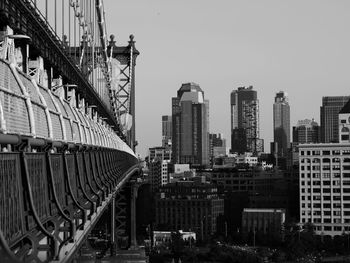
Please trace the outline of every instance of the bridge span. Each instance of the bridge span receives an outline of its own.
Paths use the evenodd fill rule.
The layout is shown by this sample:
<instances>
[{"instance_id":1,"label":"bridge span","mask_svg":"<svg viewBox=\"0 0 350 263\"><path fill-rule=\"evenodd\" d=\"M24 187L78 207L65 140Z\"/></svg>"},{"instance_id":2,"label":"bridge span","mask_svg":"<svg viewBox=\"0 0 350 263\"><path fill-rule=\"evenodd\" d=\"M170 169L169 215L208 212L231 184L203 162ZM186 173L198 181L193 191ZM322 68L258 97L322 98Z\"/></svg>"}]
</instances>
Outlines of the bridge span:
<instances>
[{"instance_id":1,"label":"bridge span","mask_svg":"<svg viewBox=\"0 0 350 263\"><path fill-rule=\"evenodd\" d=\"M35 0L0 0L0 261L19 262L69 262L106 209L111 207L111 243L114 253L118 234L126 231L126 221L135 219L135 187L130 185L141 172L139 161L134 151L137 144L135 136L135 68L138 52L132 35L127 46L117 46L113 37L108 41L102 0L57 0L53 1ZM130 224L130 245L135 246L135 222Z\"/></svg>"}]
</instances>

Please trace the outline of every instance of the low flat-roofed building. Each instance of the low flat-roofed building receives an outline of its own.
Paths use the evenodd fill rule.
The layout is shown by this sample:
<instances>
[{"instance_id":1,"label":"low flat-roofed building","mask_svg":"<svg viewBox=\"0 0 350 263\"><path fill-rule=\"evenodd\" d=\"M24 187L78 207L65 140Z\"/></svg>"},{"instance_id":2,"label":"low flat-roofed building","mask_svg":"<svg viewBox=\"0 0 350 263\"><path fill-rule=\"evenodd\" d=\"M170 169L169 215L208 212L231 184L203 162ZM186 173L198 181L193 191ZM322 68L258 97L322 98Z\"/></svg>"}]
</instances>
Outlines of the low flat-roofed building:
<instances>
[{"instance_id":1,"label":"low flat-roofed building","mask_svg":"<svg viewBox=\"0 0 350 263\"><path fill-rule=\"evenodd\" d=\"M156 225L158 230L166 229L174 231L181 229L185 231L193 231L197 233L201 239L207 239L217 231L217 216L224 214L224 200L218 197L217 187L213 185L200 183L196 183L189 181L179 181L179 182L167 184L159 189L159 194L156 198Z\"/></svg>"},{"instance_id":2,"label":"low flat-roofed building","mask_svg":"<svg viewBox=\"0 0 350 263\"><path fill-rule=\"evenodd\" d=\"M283 225L285 222L285 209L255 208L244 208L242 215L242 231L245 233L260 233L263 235L268 235L277 239L281 239L283 234Z\"/></svg>"}]
</instances>

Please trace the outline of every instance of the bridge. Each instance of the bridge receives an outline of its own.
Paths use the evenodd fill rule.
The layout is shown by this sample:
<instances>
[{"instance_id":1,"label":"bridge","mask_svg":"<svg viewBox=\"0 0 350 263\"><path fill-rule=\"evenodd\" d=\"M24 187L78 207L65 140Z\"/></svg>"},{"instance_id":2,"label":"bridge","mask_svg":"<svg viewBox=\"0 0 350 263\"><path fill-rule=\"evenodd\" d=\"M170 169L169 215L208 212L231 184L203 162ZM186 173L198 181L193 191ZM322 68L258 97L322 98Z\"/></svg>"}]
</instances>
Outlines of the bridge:
<instances>
[{"instance_id":1,"label":"bridge","mask_svg":"<svg viewBox=\"0 0 350 263\"><path fill-rule=\"evenodd\" d=\"M136 246L135 205L137 178L142 173L135 151L136 142L135 131L135 66L138 53L132 34L126 46L117 46L113 34L108 40L103 0L0 0L0 255L1 261L20 262L69 262L107 208L111 210L111 235L112 255L115 251L118 235L128 233L131 247Z\"/></svg>"}]
</instances>

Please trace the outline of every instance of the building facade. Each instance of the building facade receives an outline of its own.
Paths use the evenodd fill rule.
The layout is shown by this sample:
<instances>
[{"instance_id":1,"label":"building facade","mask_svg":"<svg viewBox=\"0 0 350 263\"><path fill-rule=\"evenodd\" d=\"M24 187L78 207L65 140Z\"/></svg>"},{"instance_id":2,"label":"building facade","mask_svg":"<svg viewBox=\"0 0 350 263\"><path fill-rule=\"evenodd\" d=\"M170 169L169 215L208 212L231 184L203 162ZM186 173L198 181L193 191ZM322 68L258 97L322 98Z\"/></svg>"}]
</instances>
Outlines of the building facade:
<instances>
[{"instance_id":1,"label":"building facade","mask_svg":"<svg viewBox=\"0 0 350 263\"><path fill-rule=\"evenodd\" d=\"M151 147L153 148L149 148L149 160L151 161L155 159L162 159L160 160L170 161L172 157L172 149L168 147Z\"/></svg>"},{"instance_id":2,"label":"building facade","mask_svg":"<svg viewBox=\"0 0 350 263\"><path fill-rule=\"evenodd\" d=\"M283 240L283 226L285 222L286 215L284 209L270 209L244 208L242 215L242 231L245 233L253 233L253 235L259 234L266 235L272 237L276 240Z\"/></svg>"},{"instance_id":3,"label":"building facade","mask_svg":"<svg viewBox=\"0 0 350 263\"><path fill-rule=\"evenodd\" d=\"M320 127L317 122L313 119L312 120L308 119L304 119L306 120L300 120L298 121L296 126L293 127L293 143L299 144L304 143L316 143L320 142Z\"/></svg>"},{"instance_id":4,"label":"building facade","mask_svg":"<svg viewBox=\"0 0 350 263\"><path fill-rule=\"evenodd\" d=\"M249 152L257 153L263 151L263 140L259 138L259 102L257 98L257 93L252 86L246 87L239 87L238 89L231 92L231 98L230 102L231 110L231 152L236 152L240 153Z\"/></svg>"},{"instance_id":5,"label":"building facade","mask_svg":"<svg viewBox=\"0 0 350 263\"><path fill-rule=\"evenodd\" d=\"M281 91L276 93L275 100L273 106L273 122L274 128L273 126L274 136L274 142L277 143L277 153L278 157L286 157L290 143L290 108L288 99L288 95L285 91Z\"/></svg>"},{"instance_id":6,"label":"building facade","mask_svg":"<svg viewBox=\"0 0 350 263\"><path fill-rule=\"evenodd\" d=\"M334 236L350 230L350 143L335 144L335 143L327 144L305 144L299 145L299 163L300 219L301 223L311 223L315 226L316 234L329 235Z\"/></svg>"},{"instance_id":7,"label":"building facade","mask_svg":"<svg viewBox=\"0 0 350 263\"><path fill-rule=\"evenodd\" d=\"M197 236L201 239L207 239L216 232L218 216L224 214L224 200L218 197L217 187L209 184L197 184L193 182L185 181L187 182L179 182L168 184L160 189L160 193L156 200L156 224L157 228L167 228L167 230L174 231L179 230L196 232Z\"/></svg>"},{"instance_id":8,"label":"building facade","mask_svg":"<svg viewBox=\"0 0 350 263\"><path fill-rule=\"evenodd\" d=\"M350 96L329 96L322 98L322 106L320 107L321 133L321 142L325 143L334 142L339 142L338 123L338 115L340 111L350 98Z\"/></svg>"},{"instance_id":9,"label":"building facade","mask_svg":"<svg viewBox=\"0 0 350 263\"><path fill-rule=\"evenodd\" d=\"M171 116L166 115L162 116L162 147L171 147L172 143L172 116Z\"/></svg>"},{"instance_id":10,"label":"building facade","mask_svg":"<svg viewBox=\"0 0 350 263\"><path fill-rule=\"evenodd\" d=\"M169 166L169 160L167 160L157 159L157 158L152 160L149 164L149 177L151 185L151 191L154 192L158 191L158 190L161 186L166 185L169 181L169 174L168 170Z\"/></svg>"},{"instance_id":11,"label":"building facade","mask_svg":"<svg viewBox=\"0 0 350 263\"><path fill-rule=\"evenodd\" d=\"M184 83L177 93L177 97L172 98L172 139L173 159L173 163L188 163L194 166L209 166L209 101L204 99L204 93L197 83Z\"/></svg>"}]
</instances>

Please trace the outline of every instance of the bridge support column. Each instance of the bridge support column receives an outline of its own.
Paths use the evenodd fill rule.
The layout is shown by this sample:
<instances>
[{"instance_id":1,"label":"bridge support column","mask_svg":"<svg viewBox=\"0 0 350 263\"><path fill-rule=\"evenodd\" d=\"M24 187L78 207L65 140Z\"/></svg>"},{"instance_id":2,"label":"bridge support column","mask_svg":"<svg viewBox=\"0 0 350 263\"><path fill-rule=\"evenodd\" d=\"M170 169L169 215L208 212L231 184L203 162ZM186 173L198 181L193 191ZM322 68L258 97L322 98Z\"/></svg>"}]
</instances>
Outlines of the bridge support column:
<instances>
[{"instance_id":1,"label":"bridge support column","mask_svg":"<svg viewBox=\"0 0 350 263\"><path fill-rule=\"evenodd\" d=\"M134 249L137 248L136 231L136 200L138 192L138 189L139 185L137 184L132 184L131 188L130 209L130 249Z\"/></svg>"},{"instance_id":2,"label":"bridge support column","mask_svg":"<svg viewBox=\"0 0 350 263\"><path fill-rule=\"evenodd\" d=\"M115 256L116 254L117 249L116 236L115 226L116 222L115 213L115 196L112 197L111 208L111 252L110 250L111 256Z\"/></svg>"}]
</instances>

